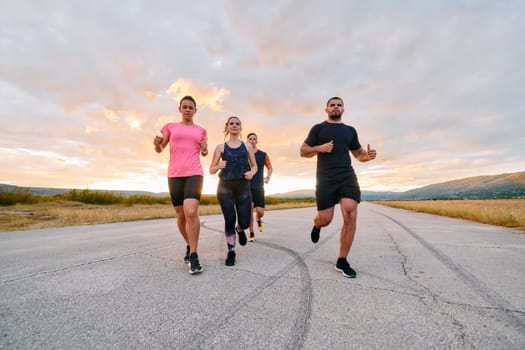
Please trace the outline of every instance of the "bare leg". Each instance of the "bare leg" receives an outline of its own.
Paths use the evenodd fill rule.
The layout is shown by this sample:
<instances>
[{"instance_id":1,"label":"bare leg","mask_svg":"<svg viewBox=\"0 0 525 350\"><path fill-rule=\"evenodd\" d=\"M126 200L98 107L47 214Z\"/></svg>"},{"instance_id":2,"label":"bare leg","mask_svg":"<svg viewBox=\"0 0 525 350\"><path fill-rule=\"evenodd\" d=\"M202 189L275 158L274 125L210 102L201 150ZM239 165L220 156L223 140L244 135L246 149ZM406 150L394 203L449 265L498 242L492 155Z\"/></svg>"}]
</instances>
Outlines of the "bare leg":
<instances>
[{"instance_id":1,"label":"bare leg","mask_svg":"<svg viewBox=\"0 0 525 350\"><path fill-rule=\"evenodd\" d=\"M255 207L256 215L257 224L259 232L263 232L263 225L261 219L264 215L264 208L260 207Z\"/></svg>"},{"instance_id":2,"label":"bare leg","mask_svg":"<svg viewBox=\"0 0 525 350\"><path fill-rule=\"evenodd\" d=\"M189 241L188 236L186 229L186 218L184 212L183 205L174 207L176 213L177 225L180 233L186 243L186 245L189 245Z\"/></svg>"},{"instance_id":3,"label":"bare leg","mask_svg":"<svg viewBox=\"0 0 525 350\"><path fill-rule=\"evenodd\" d=\"M314 219L314 227L312 228L311 235L311 241L316 244L319 240L320 236L320 231L321 227L327 226L331 221L333 217L334 212L334 208L332 207L327 209L321 210L318 211L317 214Z\"/></svg>"},{"instance_id":4,"label":"bare leg","mask_svg":"<svg viewBox=\"0 0 525 350\"><path fill-rule=\"evenodd\" d=\"M253 229L254 222L253 215L255 215L255 213L254 213L252 214L251 215L250 219L249 230L250 232L254 232ZM251 208L252 206L252 212L254 208L254 207L253 203L252 201Z\"/></svg>"},{"instance_id":5,"label":"bare leg","mask_svg":"<svg viewBox=\"0 0 525 350\"><path fill-rule=\"evenodd\" d=\"M264 208L260 207L256 207L255 210L256 208L256 214L257 220L260 220L264 215Z\"/></svg>"},{"instance_id":6,"label":"bare leg","mask_svg":"<svg viewBox=\"0 0 525 350\"><path fill-rule=\"evenodd\" d=\"M334 207L333 207L326 209L317 211L317 214L314 219L314 226L318 228L321 228L329 225L331 222L333 218L334 212Z\"/></svg>"},{"instance_id":7,"label":"bare leg","mask_svg":"<svg viewBox=\"0 0 525 350\"><path fill-rule=\"evenodd\" d=\"M340 249L339 258L344 258L346 259L351 249L355 234L356 230L356 224L358 203L352 199L346 198L341 198L340 205L343 218L343 226L341 230L340 241Z\"/></svg>"},{"instance_id":8,"label":"bare leg","mask_svg":"<svg viewBox=\"0 0 525 350\"><path fill-rule=\"evenodd\" d=\"M183 209L184 207L184 214L186 221L185 227L188 239L188 243L190 247L190 253L197 252L199 236L200 232L200 222L198 214L198 210L199 200L191 198L184 199Z\"/></svg>"}]
</instances>

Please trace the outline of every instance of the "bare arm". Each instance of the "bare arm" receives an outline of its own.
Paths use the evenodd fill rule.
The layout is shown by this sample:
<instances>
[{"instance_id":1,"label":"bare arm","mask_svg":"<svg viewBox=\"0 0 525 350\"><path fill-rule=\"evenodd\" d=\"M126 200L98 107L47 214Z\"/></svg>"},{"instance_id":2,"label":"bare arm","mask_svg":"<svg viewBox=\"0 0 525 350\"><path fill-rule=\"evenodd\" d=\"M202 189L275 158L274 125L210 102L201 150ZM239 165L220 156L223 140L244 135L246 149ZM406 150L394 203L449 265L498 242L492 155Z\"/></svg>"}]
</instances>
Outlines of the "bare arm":
<instances>
[{"instance_id":1,"label":"bare arm","mask_svg":"<svg viewBox=\"0 0 525 350\"><path fill-rule=\"evenodd\" d=\"M207 156L208 154L208 148L207 141L205 140L201 140L199 144L200 150L202 156Z\"/></svg>"},{"instance_id":2,"label":"bare arm","mask_svg":"<svg viewBox=\"0 0 525 350\"><path fill-rule=\"evenodd\" d=\"M252 145L250 144L246 144L246 146L248 150L248 159L251 169L250 171L244 173L244 178L247 180L251 180L253 177L257 172L257 166L255 156L255 151Z\"/></svg>"},{"instance_id":3,"label":"bare arm","mask_svg":"<svg viewBox=\"0 0 525 350\"><path fill-rule=\"evenodd\" d=\"M224 144L218 144L215 149L213 156L209 169L210 174L214 174L218 172L220 169L224 169L227 165L227 161L221 160L220 158L223 151Z\"/></svg>"},{"instance_id":4,"label":"bare arm","mask_svg":"<svg viewBox=\"0 0 525 350\"><path fill-rule=\"evenodd\" d=\"M310 158L318 154L319 153L329 153L332 151L333 147L333 141L330 141L324 144L315 146L311 146L305 143L302 144L300 149L300 153L301 157Z\"/></svg>"},{"instance_id":5,"label":"bare arm","mask_svg":"<svg viewBox=\"0 0 525 350\"><path fill-rule=\"evenodd\" d=\"M372 160L376 158L377 153L375 149L371 149L369 143L366 150L361 147L361 148L354 150L351 151L354 157L358 160L362 162L364 162Z\"/></svg>"},{"instance_id":6,"label":"bare arm","mask_svg":"<svg viewBox=\"0 0 525 350\"><path fill-rule=\"evenodd\" d=\"M271 177L273 172L273 168L271 164L270 158L269 157L267 153L266 156L264 165L265 165L267 169L267 175L264 179L264 183L268 183Z\"/></svg>"},{"instance_id":7,"label":"bare arm","mask_svg":"<svg viewBox=\"0 0 525 350\"><path fill-rule=\"evenodd\" d=\"M165 147L169 142L169 135L167 134L162 134L162 136L155 136L153 143L154 144L154 148L157 153L161 153Z\"/></svg>"}]
</instances>

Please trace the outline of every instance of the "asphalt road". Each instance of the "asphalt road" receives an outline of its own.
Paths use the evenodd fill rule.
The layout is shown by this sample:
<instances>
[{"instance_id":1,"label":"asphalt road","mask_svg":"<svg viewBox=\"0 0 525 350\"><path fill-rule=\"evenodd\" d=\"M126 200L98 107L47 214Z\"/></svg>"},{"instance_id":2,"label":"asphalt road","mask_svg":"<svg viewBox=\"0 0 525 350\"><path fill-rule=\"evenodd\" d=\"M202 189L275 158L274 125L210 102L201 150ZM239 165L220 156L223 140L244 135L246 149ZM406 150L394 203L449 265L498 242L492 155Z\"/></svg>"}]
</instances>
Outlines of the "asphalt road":
<instances>
[{"instance_id":1,"label":"asphalt road","mask_svg":"<svg viewBox=\"0 0 525 350\"><path fill-rule=\"evenodd\" d=\"M203 216L199 252L204 273L191 276L182 261L185 247L173 219L0 233L0 349L483 349L525 349L525 235L519 231L362 203L359 208L358 229L349 260L358 273L357 279L345 278L333 268L338 252L341 217L337 207L333 224L322 230L319 244L311 244L309 236L314 208L266 211L264 232L257 235L257 241L237 248L237 265L231 269L223 265L226 253L222 216Z\"/></svg>"}]
</instances>

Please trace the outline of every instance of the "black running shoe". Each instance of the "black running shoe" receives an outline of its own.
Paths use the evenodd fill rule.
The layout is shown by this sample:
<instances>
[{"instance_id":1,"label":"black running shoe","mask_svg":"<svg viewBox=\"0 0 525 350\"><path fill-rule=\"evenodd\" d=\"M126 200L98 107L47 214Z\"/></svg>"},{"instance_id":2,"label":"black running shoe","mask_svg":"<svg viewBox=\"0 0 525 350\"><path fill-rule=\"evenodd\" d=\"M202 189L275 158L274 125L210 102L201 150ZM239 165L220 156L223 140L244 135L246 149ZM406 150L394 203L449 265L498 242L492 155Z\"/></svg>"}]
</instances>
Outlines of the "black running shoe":
<instances>
[{"instance_id":1,"label":"black running shoe","mask_svg":"<svg viewBox=\"0 0 525 350\"><path fill-rule=\"evenodd\" d=\"M190 262L189 266L190 266L189 272L190 274L194 274L199 273L203 271L203 267L201 266L199 262L197 253L191 253L189 258Z\"/></svg>"},{"instance_id":2,"label":"black running shoe","mask_svg":"<svg viewBox=\"0 0 525 350\"><path fill-rule=\"evenodd\" d=\"M240 227L236 227L236 231L239 236L239 244L242 246L246 245L247 241L247 238L245 232Z\"/></svg>"},{"instance_id":3,"label":"black running shoe","mask_svg":"<svg viewBox=\"0 0 525 350\"><path fill-rule=\"evenodd\" d=\"M313 243L317 243L319 241L320 233L320 228L318 228L315 226L313 226L311 233L311 240Z\"/></svg>"},{"instance_id":4,"label":"black running shoe","mask_svg":"<svg viewBox=\"0 0 525 350\"><path fill-rule=\"evenodd\" d=\"M227 255L227 257L225 261L225 265L228 266L234 266L235 264L235 259L236 255L235 251L229 251Z\"/></svg>"},{"instance_id":5,"label":"black running shoe","mask_svg":"<svg viewBox=\"0 0 525 350\"><path fill-rule=\"evenodd\" d=\"M259 232L263 232L263 225L261 219L257 219L257 223Z\"/></svg>"},{"instance_id":6,"label":"black running shoe","mask_svg":"<svg viewBox=\"0 0 525 350\"><path fill-rule=\"evenodd\" d=\"M339 258L336 264L335 269L338 271L342 272L343 276L350 278L355 278L356 276L356 271L353 269L351 267L347 261L347 260L343 258Z\"/></svg>"},{"instance_id":7,"label":"black running shoe","mask_svg":"<svg viewBox=\"0 0 525 350\"><path fill-rule=\"evenodd\" d=\"M184 263L188 265L189 265L190 261L189 257L190 255L190 248L188 245L186 248L186 253L184 257Z\"/></svg>"},{"instance_id":8,"label":"black running shoe","mask_svg":"<svg viewBox=\"0 0 525 350\"><path fill-rule=\"evenodd\" d=\"M250 232L250 234L248 238L249 243L250 242L254 242L255 241L255 237L254 232Z\"/></svg>"}]
</instances>

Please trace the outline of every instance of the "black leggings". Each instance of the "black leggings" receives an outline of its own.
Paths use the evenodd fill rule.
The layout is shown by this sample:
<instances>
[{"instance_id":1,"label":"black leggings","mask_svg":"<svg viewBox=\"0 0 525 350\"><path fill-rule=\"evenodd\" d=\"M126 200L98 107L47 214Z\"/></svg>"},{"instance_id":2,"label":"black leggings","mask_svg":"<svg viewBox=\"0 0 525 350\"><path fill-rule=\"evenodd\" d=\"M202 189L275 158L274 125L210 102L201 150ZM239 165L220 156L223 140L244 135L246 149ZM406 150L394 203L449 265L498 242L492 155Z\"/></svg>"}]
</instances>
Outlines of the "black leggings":
<instances>
[{"instance_id":1,"label":"black leggings","mask_svg":"<svg viewBox=\"0 0 525 350\"><path fill-rule=\"evenodd\" d=\"M240 227L243 230L249 227L251 215L251 199L250 182L244 179L232 180L224 180L220 179L217 190L217 197L221 207L225 222L225 236L231 236L236 234L235 227L237 220Z\"/></svg>"}]
</instances>

